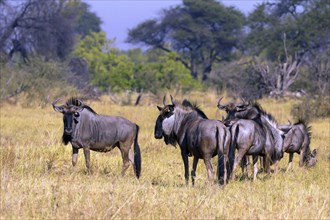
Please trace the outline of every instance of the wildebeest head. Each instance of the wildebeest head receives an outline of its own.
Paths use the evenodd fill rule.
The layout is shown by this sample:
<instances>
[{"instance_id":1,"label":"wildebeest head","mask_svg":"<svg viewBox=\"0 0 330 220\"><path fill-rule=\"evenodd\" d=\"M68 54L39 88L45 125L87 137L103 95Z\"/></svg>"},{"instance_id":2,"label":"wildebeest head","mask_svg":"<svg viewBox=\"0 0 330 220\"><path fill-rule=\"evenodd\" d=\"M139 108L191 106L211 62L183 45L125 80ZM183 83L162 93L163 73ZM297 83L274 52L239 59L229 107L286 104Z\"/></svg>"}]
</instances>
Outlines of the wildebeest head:
<instances>
[{"instance_id":1,"label":"wildebeest head","mask_svg":"<svg viewBox=\"0 0 330 220\"><path fill-rule=\"evenodd\" d=\"M222 101L223 97L221 97L218 102L217 107L221 110L225 110L227 114L227 116L225 119L221 120L226 124L231 123L229 122L233 120L236 118L244 118L240 115L242 115L241 111L244 111L248 109L249 103L246 103L243 99L241 103L237 104L231 102L227 104L221 104L221 99ZM239 117L240 116L242 117Z\"/></svg>"},{"instance_id":2,"label":"wildebeest head","mask_svg":"<svg viewBox=\"0 0 330 220\"><path fill-rule=\"evenodd\" d=\"M156 120L154 135L156 139L160 139L164 137L164 140L166 144L170 144L174 145L176 144L175 137L169 132L167 128L163 126L163 122L173 116L174 112L175 104L172 96L171 95L171 100L172 104L166 104L166 96L164 96L163 101L164 107L157 106L158 109L160 113Z\"/></svg>"},{"instance_id":3,"label":"wildebeest head","mask_svg":"<svg viewBox=\"0 0 330 220\"><path fill-rule=\"evenodd\" d=\"M307 164L306 162L307 167L311 167L315 166L317 162L317 157L316 159L317 154L317 150L315 149L307 156L310 158L307 158Z\"/></svg>"},{"instance_id":4,"label":"wildebeest head","mask_svg":"<svg viewBox=\"0 0 330 220\"><path fill-rule=\"evenodd\" d=\"M72 134L76 126L79 122L80 112L83 110L84 106L83 102L80 100L71 98L70 100L66 102L66 104L58 106L56 106L56 103L60 100L58 99L52 103L54 110L63 114L64 131L63 134L62 140L65 145L72 139Z\"/></svg>"}]
</instances>

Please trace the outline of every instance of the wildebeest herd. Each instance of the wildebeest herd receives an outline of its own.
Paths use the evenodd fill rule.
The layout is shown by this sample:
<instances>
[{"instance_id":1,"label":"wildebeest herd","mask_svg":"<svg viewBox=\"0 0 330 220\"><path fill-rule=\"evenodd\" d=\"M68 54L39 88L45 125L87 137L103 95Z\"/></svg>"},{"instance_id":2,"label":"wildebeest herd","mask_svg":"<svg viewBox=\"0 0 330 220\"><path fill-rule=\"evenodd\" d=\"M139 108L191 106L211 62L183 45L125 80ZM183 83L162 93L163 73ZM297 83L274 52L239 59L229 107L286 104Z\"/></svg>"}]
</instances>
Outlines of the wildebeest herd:
<instances>
[{"instance_id":1,"label":"wildebeest herd","mask_svg":"<svg viewBox=\"0 0 330 220\"><path fill-rule=\"evenodd\" d=\"M284 152L289 153L289 163L287 170L291 169L294 152L300 154L299 166L313 167L316 163L316 150L310 151L311 128L302 118L294 124L279 125L273 116L264 111L258 102L248 102L221 104L222 97L218 102L217 107L227 113L227 117L220 120L208 119L207 115L196 105L185 99L181 104L175 102L171 95L171 103L166 104L166 97L164 96L163 107L157 106L159 113L155 123L154 138L163 139L166 145L179 145L184 165L184 175L187 186L189 181L189 165L188 158L193 156L193 163L191 173L192 186L195 182L196 170L199 159L203 159L207 172L209 182L212 182L215 172L211 160L216 155L218 160L217 171L217 177L219 185L226 185L229 180L234 178L236 169L240 165L247 176L247 166L251 154L253 162L253 177L254 181L258 172L258 160L262 161L263 170L268 173L272 172L269 166L274 165L274 172L278 171L278 164L283 156ZM123 176L131 162L137 179L141 174L141 155L138 140L139 126L125 118L116 116L109 116L97 114L93 109L77 98L70 98L65 104L57 106L58 99L52 103L54 110L63 114L64 129L62 141L65 145L70 142L72 146L72 165L76 166L79 149L83 149L88 173L90 173L90 150L101 152L109 152L117 146L120 150L123 162L122 169ZM133 142L134 146L132 151Z\"/></svg>"}]
</instances>

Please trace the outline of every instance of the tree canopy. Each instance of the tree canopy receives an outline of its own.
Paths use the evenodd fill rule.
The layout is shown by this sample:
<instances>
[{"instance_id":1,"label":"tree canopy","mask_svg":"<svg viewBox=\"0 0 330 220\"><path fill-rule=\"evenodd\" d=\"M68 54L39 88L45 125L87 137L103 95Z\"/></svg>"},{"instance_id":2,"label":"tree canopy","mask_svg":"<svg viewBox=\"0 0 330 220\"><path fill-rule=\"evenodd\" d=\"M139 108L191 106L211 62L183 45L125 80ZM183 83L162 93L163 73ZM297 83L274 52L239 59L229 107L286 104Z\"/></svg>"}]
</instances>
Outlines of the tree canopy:
<instances>
[{"instance_id":1,"label":"tree canopy","mask_svg":"<svg viewBox=\"0 0 330 220\"><path fill-rule=\"evenodd\" d=\"M153 48L158 48L168 52L176 52L176 59L182 63L190 72L194 79L200 78L205 81L212 69L213 63L229 59L235 48L238 48L239 40L242 33L242 29L244 22L244 15L239 11L231 7L226 7L217 1L213 0L198 1L190 0L184 0L181 5L164 10L162 15L159 19L149 20L145 21L129 31L127 41L131 43L142 43Z\"/></svg>"}]
</instances>

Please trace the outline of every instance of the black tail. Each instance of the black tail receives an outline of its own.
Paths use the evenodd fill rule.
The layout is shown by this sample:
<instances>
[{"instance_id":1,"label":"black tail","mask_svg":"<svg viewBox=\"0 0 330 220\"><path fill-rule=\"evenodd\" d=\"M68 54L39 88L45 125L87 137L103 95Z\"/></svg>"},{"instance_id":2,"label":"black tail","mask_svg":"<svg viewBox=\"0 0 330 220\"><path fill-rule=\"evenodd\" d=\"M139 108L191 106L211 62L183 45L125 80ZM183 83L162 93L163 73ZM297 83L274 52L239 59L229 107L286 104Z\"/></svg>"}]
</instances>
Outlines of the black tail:
<instances>
[{"instance_id":1,"label":"black tail","mask_svg":"<svg viewBox=\"0 0 330 220\"><path fill-rule=\"evenodd\" d=\"M134 167L135 173L137 178L139 179L141 172L141 157L140 148L138 143L138 139L139 127L140 126L136 125L137 131L136 130L136 135L134 141Z\"/></svg>"},{"instance_id":2,"label":"black tail","mask_svg":"<svg viewBox=\"0 0 330 220\"><path fill-rule=\"evenodd\" d=\"M231 144L229 150L229 164L227 174L228 174L228 178L229 178L233 169L234 162L235 158L235 154L237 141L237 138L239 130L239 126L237 125L235 129L234 133L232 133L232 137ZM230 129L232 129L231 127Z\"/></svg>"}]
</instances>

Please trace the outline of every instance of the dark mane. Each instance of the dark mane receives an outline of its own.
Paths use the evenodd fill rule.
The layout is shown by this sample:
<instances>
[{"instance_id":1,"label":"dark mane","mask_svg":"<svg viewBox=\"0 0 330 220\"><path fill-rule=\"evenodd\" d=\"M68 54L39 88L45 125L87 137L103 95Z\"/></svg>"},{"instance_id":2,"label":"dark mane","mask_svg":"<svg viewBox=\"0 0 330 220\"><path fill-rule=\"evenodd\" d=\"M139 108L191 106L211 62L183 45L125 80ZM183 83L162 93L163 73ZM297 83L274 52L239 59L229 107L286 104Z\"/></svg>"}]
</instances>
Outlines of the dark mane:
<instances>
[{"instance_id":1,"label":"dark mane","mask_svg":"<svg viewBox=\"0 0 330 220\"><path fill-rule=\"evenodd\" d=\"M68 106L72 105L77 106L81 106L81 99L73 97L71 97L71 98L67 100L66 105ZM97 114L91 107L85 104L84 103L83 108L87 109L91 112L95 114Z\"/></svg>"},{"instance_id":2,"label":"dark mane","mask_svg":"<svg viewBox=\"0 0 330 220\"><path fill-rule=\"evenodd\" d=\"M184 107L187 107L191 109L196 111L198 114L199 115L203 118L205 119L209 119L208 118L205 113L201 110L197 104L197 103L192 104L191 102L186 99L184 99L182 103L183 108Z\"/></svg>"},{"instance_id":3,"label":"dark mane","mask_svg":"<svg viewBox=\"0 0 330 220\"><path fill-rule=\"evenodd\" d=\"M262 115L266 117L271 121L277 124L277 122L275 118L270 114L265 111L257 101L253 101L252 103L251 101L251 106L257 109L258 112Z\"/></svg>"},{"instance_id":4,"label":"dark mane","mask_svg":"<svg viewBox=\"0 0 330 220\"><path fill-rule=\"evenodd\" d=\"M312 134L311 130L312 128L306 120L302 118L297 119L299 120L293 125L297 125L302 124L306 129L309 137L311 140L311 134Z\"/></svg>"}]
</instances>

